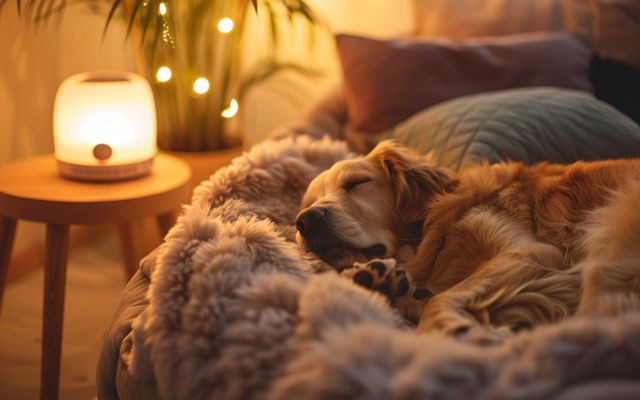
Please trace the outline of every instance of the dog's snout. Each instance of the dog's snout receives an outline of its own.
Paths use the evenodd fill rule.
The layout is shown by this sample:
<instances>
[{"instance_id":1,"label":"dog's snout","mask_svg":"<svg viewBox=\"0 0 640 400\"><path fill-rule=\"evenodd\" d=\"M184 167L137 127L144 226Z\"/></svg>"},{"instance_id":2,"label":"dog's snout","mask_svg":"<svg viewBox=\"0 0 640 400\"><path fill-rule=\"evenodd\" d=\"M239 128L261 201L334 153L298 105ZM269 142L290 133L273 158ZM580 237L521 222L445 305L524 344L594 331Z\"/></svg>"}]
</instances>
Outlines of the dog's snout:
<instances>
[{"instance_id":1,"label":"dog's snout","mask_svg":"<svg viewBox=\"0 0 640 400\"><path fill-rule=\"evenodd\" d=\"M298 214L296 221L296 227L302 236L307 236L318 230L318 228L325 219L327 212L326 208L320 207L311 207Z\"/></svg>"}]
</instances>

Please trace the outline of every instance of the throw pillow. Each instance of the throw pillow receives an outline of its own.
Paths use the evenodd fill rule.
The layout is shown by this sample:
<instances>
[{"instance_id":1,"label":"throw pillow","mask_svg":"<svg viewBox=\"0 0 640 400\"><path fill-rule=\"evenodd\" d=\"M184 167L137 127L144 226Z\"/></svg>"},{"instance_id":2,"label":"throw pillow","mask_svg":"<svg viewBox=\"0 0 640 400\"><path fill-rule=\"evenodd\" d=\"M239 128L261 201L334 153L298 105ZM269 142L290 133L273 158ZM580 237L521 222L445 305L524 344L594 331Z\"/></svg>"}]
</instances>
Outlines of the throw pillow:
<instances>
[{"instance_id":1,"label":"throw pillow","mask_svg":"<svg viewBox=\"0 0 640 400\"><path fill-rule=\"evenodd\" d=\"M354 135L373 134L389 128L424 108L456 97L483 92L519 87L542 86L553 86L586 91L593 91L588 76L588 69L592 54L591 49L574 35L559 32L516 35L464 41L451 41L443 39L424 40L420 39L383 41L348 35L337 35L337 44L342 64L345 98L349 117L348 134Z\"/></svg>"},{"instance_id":2,"label":"throw pillow","mask_svg":"<svg viewBox=\"0 0 640 400\"><path fill-rule=\"evenodd\" d=\"M524 88L467 96L448 101L418 113L376 139L394 138L405 145L431 155L436 164L455 169L485 160L493 163L508 160L520 161L529 164L545 161L557 163L570 163L580 160L598 160L640 157L640 127L609 105L584 92L553 88Z\"/></svg>"}]
</instances>

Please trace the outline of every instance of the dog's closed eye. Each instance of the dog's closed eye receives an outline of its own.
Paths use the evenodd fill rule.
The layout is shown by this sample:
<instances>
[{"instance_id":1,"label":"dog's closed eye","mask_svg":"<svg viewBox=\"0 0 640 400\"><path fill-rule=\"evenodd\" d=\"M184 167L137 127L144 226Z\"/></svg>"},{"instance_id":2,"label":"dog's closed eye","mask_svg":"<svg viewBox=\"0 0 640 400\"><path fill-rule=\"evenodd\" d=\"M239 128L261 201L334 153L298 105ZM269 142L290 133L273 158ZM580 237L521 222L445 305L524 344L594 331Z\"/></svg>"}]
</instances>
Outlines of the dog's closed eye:
<instances>
[{"instance_id":1,"label":"dog's closed eye","mask_svg":"<svg viewBox=\"0 0 640 400\"><path fill-rule=\"evenodd\" d=\"M347 182L343 184L343 188L348 192L350 192L360 185L372 181L372 179L367 177L359 177L361 178L356 178L348 180Z\"/></svg>"}]
</instances>

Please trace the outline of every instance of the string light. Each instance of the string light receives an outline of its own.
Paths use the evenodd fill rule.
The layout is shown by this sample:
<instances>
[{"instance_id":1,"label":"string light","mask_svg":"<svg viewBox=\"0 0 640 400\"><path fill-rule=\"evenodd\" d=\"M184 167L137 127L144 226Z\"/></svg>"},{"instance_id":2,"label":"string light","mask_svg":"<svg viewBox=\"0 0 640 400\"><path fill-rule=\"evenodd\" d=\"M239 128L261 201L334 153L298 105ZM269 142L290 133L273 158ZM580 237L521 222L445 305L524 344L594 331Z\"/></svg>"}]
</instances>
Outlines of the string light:
<instances>
[{"instance_id":1,"label":"string light","mask_svg":"<svg viewBox=\"0 0 640 400\"><path fill-rule=\"evenodd\" d=\"M165 2L161 2L160 4L159 2L158 11L159 15L164 16L166 15L168 10L167 6Z\"/></svg>"},{"instance_id":2,"label":"string light","mask_svg":"<svg viewBox=\"0 0 640 400\"><path fill-rule=\"evenodd\" d=\"M221 116L225 118L230 118L234 117L237 113L239 109L239 105L236 99L231 99L230 103L228 108L227 108L221 112Z\"/></svg>"},{"instance_id":3,"label":"string light","mask_svg":"<svg viewBox=\"0 0 640 400\"><path fill-rule=\"evenodd\" d=\"M204 77L200 77L194 81L193 88L194 92L198 94L203 94L209 91L209 80Z\"/></svg>"},{"instance_id":4,"label":"string light","mask_svg":"<svg viewBox=\"0 0 640 400\"><path fill-rule=\"evenodd\" d=\"M156 77L157 81L162 82L166 82L170 80L172 76L172 72L170 68L166 66L159 67L156 73Z\"/></svg>"},{"instance_id":5,"label":"string light","mask_svg":"<svg viewBox=\"0 0 640 400\"><path fill-rule=\"evenodd\" d=\"M217 25L217 28L219 32L224 33L228 33L232 31L234 27L234 23L232 19L226 17L221 19L220 19Z\"/></svg>"}]
</instances>

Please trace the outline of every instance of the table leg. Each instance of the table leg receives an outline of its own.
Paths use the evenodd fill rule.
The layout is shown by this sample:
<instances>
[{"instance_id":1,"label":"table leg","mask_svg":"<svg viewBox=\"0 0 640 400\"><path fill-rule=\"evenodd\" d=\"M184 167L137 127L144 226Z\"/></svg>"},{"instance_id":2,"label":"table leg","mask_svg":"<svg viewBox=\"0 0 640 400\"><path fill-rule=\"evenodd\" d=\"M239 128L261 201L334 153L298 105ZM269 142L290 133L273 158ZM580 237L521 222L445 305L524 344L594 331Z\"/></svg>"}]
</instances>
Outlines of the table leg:
<instances>
[{"instance_id":1,"label":"table leg","mask_svg":"<svg viewBox=\"0 0 640 400\"><path fill-rule=\"evenodd\" d=\"M6 283L14 238L15 236L16 224L16 220L8 217L0 216L0 313L2 309L2 303L4 290Z\"/></svg>"},{"instance_id":2,"label":"table leg","mask_svg":"<svg viewBox=\"0 0 640 400\"><path fill-rule=\"evenodd\" d=\"M175 223L177 219L177 214L174 210L164 214L157 215L157 221L160 235L162 240L168 232Z\"/></svg>"},{"instance_id":3,"label":"table leg","mask_svg":"<svg viewBox=\"0 0 640 400\"><path fill-rule=\"evenodd\" d=\"M118 228L123 260L127 276L127 280L134 275L138 268L139 260L136 255L135 246L135 242L134 227L132 223L121 223Z\"/></svg>"},{"instance_id":4,"label":"table leg","mask_svg":"<svg viewBox=\"0 0 640 400\"><path fill-rule=\"evenodd\" d=\"M46 233L46 246L44 295L43 312L42 345L41 374L40 399L58 399L59 387L62 340L64 301L69 237L69 225L47 224Z\"/></svg>"}]
</instances>

